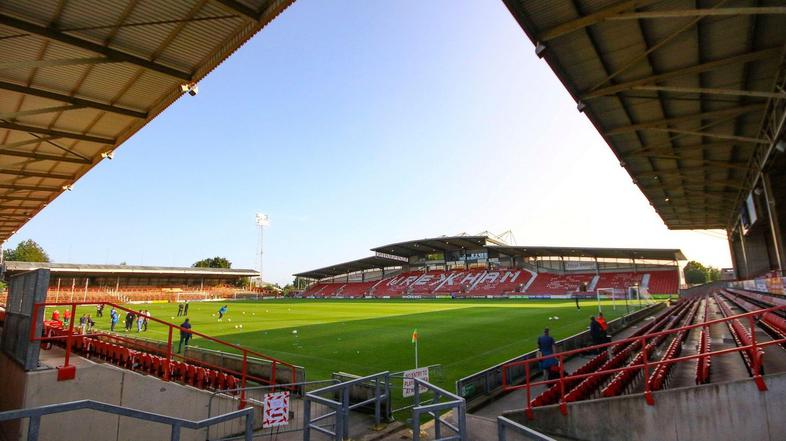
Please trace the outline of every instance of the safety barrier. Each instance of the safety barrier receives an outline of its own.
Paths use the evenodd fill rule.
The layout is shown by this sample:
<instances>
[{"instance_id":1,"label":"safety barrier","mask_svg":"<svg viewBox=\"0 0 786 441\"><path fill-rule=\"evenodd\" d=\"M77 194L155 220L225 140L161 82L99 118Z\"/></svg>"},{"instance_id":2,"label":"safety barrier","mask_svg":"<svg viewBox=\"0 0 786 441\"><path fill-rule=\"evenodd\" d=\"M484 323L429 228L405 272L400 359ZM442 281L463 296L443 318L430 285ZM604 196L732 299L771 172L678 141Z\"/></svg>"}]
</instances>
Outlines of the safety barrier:
<instances>
[{"instance_id":1,"label":"safety barrier","mask_svg":"<svg viewBox=\"0 0 786 441\"><path fill-rule=\"evenodd\" d=\"M702 323L694 324L619 340L614 342L601 344L545 356L528 359L504 365L502 371L504 388L508 391L527 389L526 413L529 419L533 418L533 405L530 399L532 386L558 385L560 411L566 415L568 399L565 386L567 382L576 380L587 381L594 378L600 378L621 372L631 372L644 371L644 378L649 378L651 371L661 365L673 364L737 352L748 354L751 359L751 376L758 388L763 391L768 390L759 369L761 365L762 347L786 343L786 338L760 342L755 339L756 320L760 315L777 311L786 310L786 305L773 307L726 317ZM749 324L749 340L736 347L686 356L672 358L667 360L651 361L645 356L637 363L618 368L602 368L594 372L568 375L565 370L565 360L574 355L590 351L606 351L635 344L637 348L646 348L650 340L720 323L736 322L745 318ZM541 362L548 359L558 359L559 379L532 382L529 373L531 364ZM507 374L510 369L523 367L527 373L524 385L512 385L507 380ZM654 404L649 382L644 382L644 397L648 404Z\"/></svg>"},{"instance_id":2,"label":"safety barrier","mask_svg":"<svg viewBox=\"0 0 786 441\"><path fill-rule=\"evenodd\" d=\"M306 394L304 398L304 406L303 413L305 419L303 433L303 441L309 441L311 430L330 436L333 440L340 441L349 438L349 411L372 403L374 407L374 420L377 425L381 424L383 406L387 405L390 409L390 401L389 372L386 371L314 390ZM374 389L374 397L355 403L351 403L350 396L351 389L356 385L370 383ZM332 410L315 418L311 416L312 402L321 404ZM335 416L334 431L315 423ZM323 396L328 394L337 399L327 398Z\"/></svg>"},{"instance_id":3,"label":"safety barrier","mask_svg":"<svg viewBox=\"0 0 786 441\"><path fill-rule=\"evenodd\" d=\"M188 420L119 406L90 400L81 400L72 402L42 406L31 408L0 412L0 421L24 419L29 419L26 441L37 441L42 417L47 415L80 410L90 410L164 424L171 426L171 441L179 441L181 429L202 429L220 423L240 418L245 418L244 440L249 441L253 440L253 410L249 408L237 410L226 414L197 421Z\"/></svg>"},{"instance_id":4,"label":"safety barrier","mask_svg":"<svg viewBox=\"0 0 786 441\"><path fill-rule=\"evenodd\" d=\"M162 379L167 382L175 371L174 362L179 360L183 362L204 366L214 370L221 371L240 378L241 398L241 406L245 405L245 397L242 391L249 381L265 384L290 383L288 380L279 381L278 374L285 370L291 379L296 378L297 372L296 366L252 350L224 341L190 329L184 328L150 316L141 315L147 320L162 324L167 327L168 331L167 345L159 363ZM219 366L214 366L202 361L187 358L173 352L173 337L175 330L213 342L240 353L242 360L240 371L229 370ZM74 319L69 322L68 330L65 335L49 336L39 336L35 334L35 327L31 327L30 340L46 342L65 340L65 356L63 366L58 367L58 380L66 380L75 377L75 366L70 364L70 358L74 344L77 339L96 339L100 337L121 341L128 340L113 334L103 333L74 334ZM251 356L263 359L271 363L271 372L269 378L264 378L250 375L248 371L248 359ZM39 309L49 306L66 306L71 308L71 317L75 319L77 306L97 305L96 303L68 302L58 303L35 303L34 308L34 314L38 314ZM112 303L102 303L117 310L138 314L134 310Z\"/></svg>"},{"instance_id":5,"label":"safety barrier","mask_svg":"<svg viewBox=\"0 0 786 441\"><path fill-rule=\"evenodd\" d=\"M414 406L412 410L413 441L420 441L421 415L428 415L434 418L434 436L433 441L449 441L456 440L467 441L466 412L466 403L464 399L418 378L414 378ZM457 424L453 425L441 417L439 412L453 411ZM430 404L421 404L421 397L424 392L434 393ZM442 425L453 431L452 435L442 437ZM446 397L449 401L441 402ZM425 391L421 391L421 387L425 388Z\"/></svg>"},{"instance_id":6,"label":"safety barrier","mask_svg":"<svg viewBox=\"0 0 786 441\"><path fill-rule=\"evenodd\" d=\"M538 350L533 350L512 359L462 378L456 381L456 393L468 400L470 409L485 399L490 399L497 394L503 392L503 378L502 374L503 366L512 365L506 374L508 383L513 384L523 382L527 373L522 365L516 363L537 357ZM665 307L665 303L657 303L609 322L609 333L615 333L640 320L655 313ZM590 343L591 339L588 331L584 331L556 342L557 347L563 350L568 350L585 347ZM529 373L533 375L541 372L540 367L535 364Z\"/></svg>"},{"instance_id":7,"label":"safety barrier","mask_svg":"<svg viewBox=\"0 0 786 441\"><path fill-rule=\"evenodd\" d=\"M556 441L556 440L532 429L518 423L502 416L497 417L498 439L500 441L507 441L508 437L506 433L510 430L520 435L526 439L536 441Z\"/></svg>"},{"instance_id":8,"label":"safety barrier","mask_svg":"<svg viewBox=\"0 0 786 441\"><path fill-rule=\"evenodd\" d=\"M270 427L255 428L255 436L260 437L268 436L272 437L291 432L302 431L305 426L305 418L303 397L307 392L322 387L339 383L339 381L334 379L327 380L305 381L296 383L260 386L251 386L244 388L247 403L260 413L254 416L264 422L264 418L260 415L264 408L265 399L267 394L274 393L282 389L291 391L288 409L289 417L285 425ZM220 414L228 412L233 408L232 400L221 399L215 400L216 397L237 397L241 392L240 388L224 389L214 391L208 401L208 417L214 414ZM217 433L227 433L231 427L215 427ZM208 427L207 439L211 440L211 431ZM324 427L332 427L331 423Z\"/></svg>"}]
</instances>

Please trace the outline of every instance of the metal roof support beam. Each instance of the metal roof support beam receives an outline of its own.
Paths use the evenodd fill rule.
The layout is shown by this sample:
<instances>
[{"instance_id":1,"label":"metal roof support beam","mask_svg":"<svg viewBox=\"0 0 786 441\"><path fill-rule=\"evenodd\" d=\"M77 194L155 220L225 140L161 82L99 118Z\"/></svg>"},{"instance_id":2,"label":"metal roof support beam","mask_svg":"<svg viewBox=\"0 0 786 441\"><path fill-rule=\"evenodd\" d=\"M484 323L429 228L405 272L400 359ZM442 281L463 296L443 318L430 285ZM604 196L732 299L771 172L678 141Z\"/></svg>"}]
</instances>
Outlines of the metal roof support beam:
<instances>
[{"instance_id":1,"label":"metal roof support beam","mask_svg":"<svg viewBox=\"0 0 786 441\"><path fill-rule=\"evenodd\" d=\"M0 119L14 119L19 117L43 114L60 112L72 110L76 110L83 109L84 106L67 105L65 106L58 106L12 112L0 113Z\"/></svg>"},{"instance_id":2,"label":"metal roof support beam","mask_svg":"<svg viewBox=\"0 0 786 441\"><path fill-rule=\"evenodd\" d=\"M259 21L265 9L263 9L263 12L258 11L253 8L246 5L235 0L215 0L219 3L230 9L235 12L239 13L248 18L254 21Z\"/></svg>"},{"instance_id":3,"label":"metal roof support beam","mask_svg":"<svg viewBox=\"0 0 786 441\"><path fill-rule=\"evenodd\" d=\"M59 173L49 172L40 172L23 170L5 169L0 169L0 174L7 174L20 176L25 177L34 177L47 178L67 180L72 180L76 178L72 175Z\"/></svg>"},{"instance_id":4,"label":"metal roof support beam","mask_svg":"<svg viewBox=\"0 0 786 441\"><path fill-rule=\"evenodd\" d=\"M633 87L660 82L689 75L710 71L726 66L752 62L764 59L769 59L778 55L782 50L781 46L743 54L721 59L654 75L637 80L633 80L598 89L592 92L583 94L581 98L584 101L602 96L612 95L619 92L632 89Z\"/></svg>"},{"instance_id":5,"label":"metal roof support beam","mask_svg":"<svg viewBox=\"0 0 786 441\"><path fill-rule=\"evenodd\" d=\"M782 92L774 92L754 91L711 88L695 88L679 87L657 86L634 86L631 90L647 91L676 93L697 94L717 95L736 96L741 96L779 99L786 98L786 93Z\"/></svg>"},{"instance_id":6,"label":"metal roof support beam","mask_svg":"<svg viewBox=\"0 0 786 441\"><path fill-rule=\"evenodd\" d=\"M725 16L756 15L760 14L769 15L779 15L786 14L786 7L729 7L727 8L701 9L701 8L681 10L659 10L640 12L622 13L607 17L603 20L626 20L674 18L702 16Z\"/></svg>"},{"instance_id":7,"label":"metal roof support beam","mask_svg":"<svg viewBox=\"0 0 786 441\"><path fill-rule=\"evenodd\" d=\"M30 152L6 149L4 148L0 148L0 154L8 156L28 158L36 160L47 160L65 162L80 164L90 164L93 162L87 159L65 156L61 156L43 153Z\"/></svg>"},{"instance_id":8,"label":"metal roof support beam","mask_svg":"<svg viewBox=\"0 0 786 441\"><path fill-rule=\"evenodd\" d=\"M653 146L645 146L642 148L638 148L621 153L622 157L634 157L639 155L663 153L668 155L675 153L673 152L682 153L689 152L698 150L703 151L707 151L718 148L739 147L749 146L746 144L736 144L729 142L713 142L711 143L706 143L687 145L682 146L676 145L672 148L667 146L669 144Z\"/></svg>"},{"instance_id":9,"label":"metal roof support beam","mask_svg":"<svg viewBox=\"0 0 786 441\"><path fill-rule=\"evenodd\" d=\"M0 189L6 189L20 191L61 191L62 187L35 185L9 184L0 184ZM1 205L0 208L4 208Z\"/></svg>"},{"instance_id":10,"label":"metal roof support beam","mask_svg":"<svg viewBox=\"0 0 786 441\"><path fill-rule=\"evenodd\" d=\"M641 129L646 130L658 131L690 135L723 139L727 139L742 142L761 144L766 144L769 142L764 139L730 135L719 134L707 132L674 129L654 127L645 127Z\"/></svg>"},{"instance_id":11,"label":"metal roof support beam","mask_svg":"<svg viewBox=\"0 0 786 441\"><path fill-rule=\"evenodd\" d=\"M643 7L657 2L662 0L630 0L623 1L586 16L560 24L542 33L537 39L541 42L546 42L556 38L585 28L601 22L608 18L633 9Z\"/></svg>"},{"instance_id":12,"label":"metal roof support beam","mask_svg":"<svg viewBox=\"0 0 786 441\"><path fill-rule=\"evenodd\" d=\"M19 147L32 144L36 144L57 139L59 139L55 137L35 137L37 138L27 140L19 141L11 143L5 144L0 144L0 148L12 148Z\"/></svg>"},{"instance_id":13,"label":"metal roof support beam","mask_svg":"<svg viewBox=\"0 0 786 441\"><path fill-rule=\"evenodd\" d=\"M80 65L110 63L116 62L104 57L92 57L88 58L61 59L47 60L22 61L14 62L0 63L0 70L20 69L39 68L73 65Z\"/></svg>"},{"instance_id":14,"label":"metal roof support beam","mask_svg":"<svg viewBox=\"0 0 786 441\"><path fill-rule=\"evenodd\" d=\"M114 138L110 138L60 131L38 127L0 121L0 128L5 128L5 129L35 133L61 138L66 138L102 144L114 145L116 141Z\"/></svg>"},{"instance_id":15,"label":"metal roof support beam","mask_svg":"<svg viewBox=\"0 0 786 441\"><path fill-rule=\"evenodd\" d=\"M678 117L670 118L624 126L612 129L607 132L608 135L614 135L631 132L636 130L652 128L695 121L696 120L710 120L727 117L735 117L747 113L764 110L764 104L753 104L749 105L714 111L697 113Z\"/></svg>"},{"instance_id":16,"label":"metal roof support beam","mask_svg":"<svg viewBox=\"0 0 786 441\"><path fill-rule=\"evenodd\" d=\"M81 48L105 56L110 62L123 62L138 66L148 70L156 72L185 81L190 81L192 77L191 72L186 72L151 61L144 58L116 50L97 43L67 34L55 28L42 26L12 17L4 14L0 14L0 24L33 34L55 41L72 46Z\"/></svg>"},{"instance_id":17,"label":"metal roof support beam","mask_svg":"<svg viewBox=\"0 0 786 441\"><path fill-rule=\"evenodd\" d=\"M46 197L28 196L18 196L4 195L0 195L0 200L13 201L24 201L26 200L43 202L50 200Z\"/></svg>"},{"instance_id":18,"label":"metal roof support beam","mask_svg":"<svg viewBox=\"0 0 786 441\"><path fill-rule=\"evenodd\" d=\"M147 118L147 113L135 110L119 107L113 105L57 93L31 87L22 86L17 84L0 81L0 89L7 90L23 94L31 95L71 104L75 106L92 108L112 113L143 119Z\"/></svg>"}]
</instances>

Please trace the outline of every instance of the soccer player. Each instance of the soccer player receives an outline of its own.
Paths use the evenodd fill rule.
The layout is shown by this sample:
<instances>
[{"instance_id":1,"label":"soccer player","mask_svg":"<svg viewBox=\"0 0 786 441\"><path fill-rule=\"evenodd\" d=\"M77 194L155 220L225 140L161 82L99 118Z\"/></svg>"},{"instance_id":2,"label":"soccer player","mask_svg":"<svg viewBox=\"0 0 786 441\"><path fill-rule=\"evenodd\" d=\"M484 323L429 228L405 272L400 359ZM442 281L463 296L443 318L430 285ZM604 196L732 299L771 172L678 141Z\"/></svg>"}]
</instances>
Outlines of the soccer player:
<instances>
[{"instance_id":1,"label":"soccer player","mask_svg":"<svg viewBox=\"0 0 786 441\"><path fill-rule=\"evenodd\" d=\"M119 320L119 315L117 311L113 308L112 308L110 312L111 330L113 332L115 331L115 327L117 323Z\"/></svg>"},{"instance_id":2,"label":"soccer player","mask_svg":"<svg viewBox=\"0 0 786 441\"><path fill-rule=\"evenodd\" d=\"M189 301L186 301L184 306L183 315L186 316L188 315L189 305Z\"/></svg>"},{"instance_id":3,"label":"soccer player","mask_svg":"<svg viewBox=\"0 0 786 441\"><path fill-rule=\"evenodd\" d=\"M184 310L184 305L181 303L179 303L178 306L178 311L177 316L179 317L185 315L183 314Z\"/></svg>"},{"instance_id":4,"label":"soccer player","mask_svg":"<svg viewBox=\"0 0 786 441\"><path fill-rule=\"evenodd\" d=\"M223 317L226 313L228 309L228 307L227 305L223 305L218 311L219 317L219 321L221 321Z\"/></svg>"}]
</instances>

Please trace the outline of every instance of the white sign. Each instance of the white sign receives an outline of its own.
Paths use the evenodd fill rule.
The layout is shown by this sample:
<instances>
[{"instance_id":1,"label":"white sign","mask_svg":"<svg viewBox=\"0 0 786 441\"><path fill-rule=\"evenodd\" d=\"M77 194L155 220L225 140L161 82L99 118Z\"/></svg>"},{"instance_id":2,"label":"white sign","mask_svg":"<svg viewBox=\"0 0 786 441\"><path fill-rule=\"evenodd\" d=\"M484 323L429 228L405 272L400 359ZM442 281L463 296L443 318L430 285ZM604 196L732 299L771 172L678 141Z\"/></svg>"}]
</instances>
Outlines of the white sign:
<instances>
[{"instance_id":1,"label":"white sign","mask_svg":"<svg viewBox=\"0 0 786 441\"><path fill-rule=\"evenodd\" d=\"M409 397L414 396L415 383L414 379L416 378L428 382L429 380L429 372L428 367L423 367L410 370L403 372L403 397ZM420 385L420 393L425 392L429 390L425 387Z\"/></svg>"},{"instance_id":2,"label":"white sign","mask_svg":"<svg viewBox=\"0 0 786 441\"><path fill-rule=\"evenodd\" d=\"M281 392L265 394L263 402L264 406L263 415L263 428L268 428L272 427L288 425L289 415L289 409L290 393L286 390L285 392Z\"/></svg>"}]
</instances>

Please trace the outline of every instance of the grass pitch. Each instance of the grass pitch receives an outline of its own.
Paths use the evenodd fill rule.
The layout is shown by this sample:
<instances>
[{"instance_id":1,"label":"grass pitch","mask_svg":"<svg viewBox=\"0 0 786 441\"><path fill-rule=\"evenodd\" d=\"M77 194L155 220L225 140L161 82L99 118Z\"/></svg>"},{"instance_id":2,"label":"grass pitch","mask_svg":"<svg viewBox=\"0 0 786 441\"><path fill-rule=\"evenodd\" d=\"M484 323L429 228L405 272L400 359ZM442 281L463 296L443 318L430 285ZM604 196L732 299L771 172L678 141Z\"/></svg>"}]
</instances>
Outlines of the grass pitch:
<instances>
[{"instance_id":1,"label":"grass pitch","mask_svg":"<svg viewBox=\"0 0 786 441\"><path fill-rule=\"evenodd\" d=\"M586 329L591 315L597 313L597 301L582 301L582 309L577 311L574 301L527 300L269 300L253 302L194 302L190 304L189 317L195 330L306 368L308 380L329 378L331 373L340 371L361 375L387 370L391 372L414 368L414 346L411 341L412 331L417 328L419 337L419 362L421 366L442 364L441 375L431 380L449 390L454 390L455 380L534 349L537 339L545 326L551 328L552 335L558 340ZM177 304L132 305L133 309L149 309L154 317L178 324L183 320L177 316ZM625 305L618 301L614 311L610 301L602 301L602 308L609 321L625 313ZM149 331L140 333L142 337L166 340L165 326L150 322ZM194 337L192 344L201 347L223 350L222 346ZM109 326L109 311L105 310L104 317L95 319L99 329L107 330ZM227 315L219 323L217 311L222 304L230 306ZM78 313L91 312L95 318L95 309L81 307ZM122 316L117 328L123 330ZM130 335L137 336L136 325Z\"/></svg>"}]
</instances>

